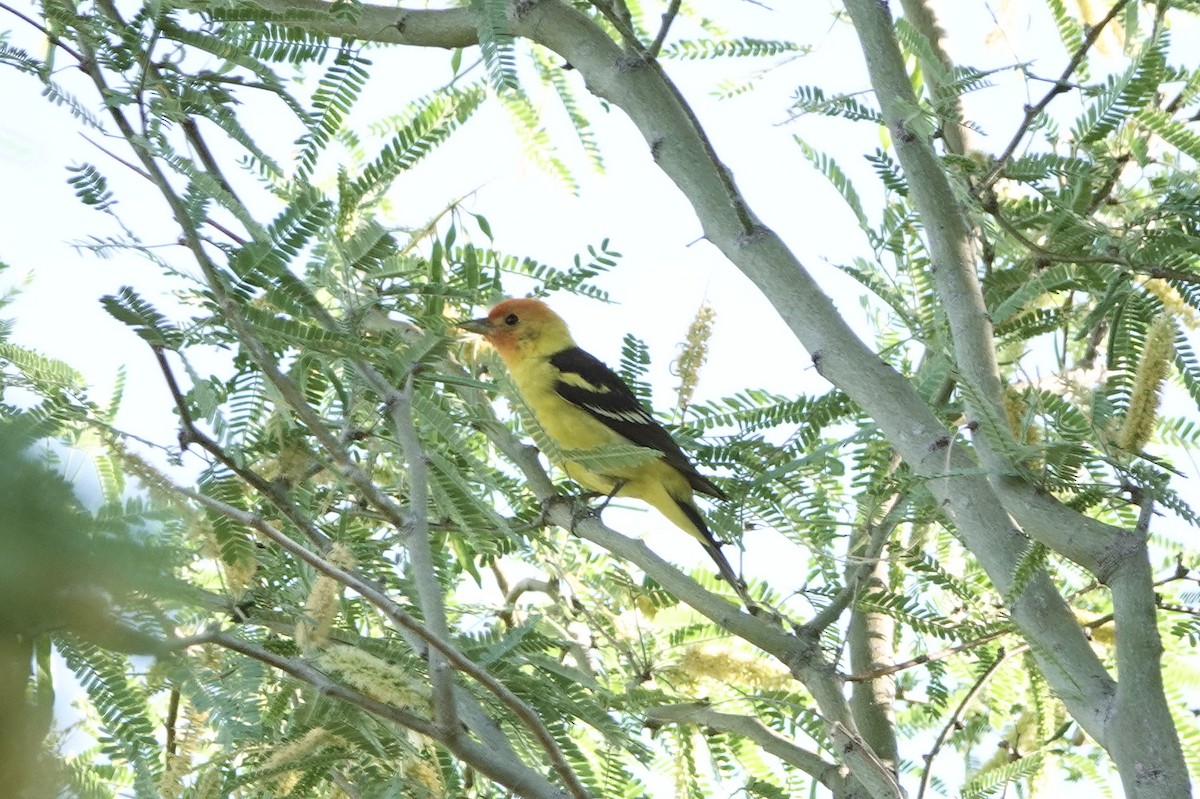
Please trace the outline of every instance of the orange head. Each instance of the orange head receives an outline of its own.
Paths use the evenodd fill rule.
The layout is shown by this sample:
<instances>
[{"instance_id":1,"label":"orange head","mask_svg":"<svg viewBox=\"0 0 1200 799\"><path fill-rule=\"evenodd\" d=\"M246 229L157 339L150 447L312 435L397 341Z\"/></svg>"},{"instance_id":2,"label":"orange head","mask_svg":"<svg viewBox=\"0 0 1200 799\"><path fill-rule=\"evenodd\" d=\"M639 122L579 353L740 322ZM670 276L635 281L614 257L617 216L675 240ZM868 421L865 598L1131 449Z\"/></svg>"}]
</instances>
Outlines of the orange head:
<instances>
[{"instance_id":1,"label":"orange head","mask_svg":"<svg viewBox=\"0 0 1200 799\"><path fill-rule=\"evenodd\" d=\"M486 317L462 323L458 327L481 335L491 344L506 363L522 358L548 356L575 345L564 321L540 300L524 298L503 300L493 307Z\"/></svg>"}]
</instances>

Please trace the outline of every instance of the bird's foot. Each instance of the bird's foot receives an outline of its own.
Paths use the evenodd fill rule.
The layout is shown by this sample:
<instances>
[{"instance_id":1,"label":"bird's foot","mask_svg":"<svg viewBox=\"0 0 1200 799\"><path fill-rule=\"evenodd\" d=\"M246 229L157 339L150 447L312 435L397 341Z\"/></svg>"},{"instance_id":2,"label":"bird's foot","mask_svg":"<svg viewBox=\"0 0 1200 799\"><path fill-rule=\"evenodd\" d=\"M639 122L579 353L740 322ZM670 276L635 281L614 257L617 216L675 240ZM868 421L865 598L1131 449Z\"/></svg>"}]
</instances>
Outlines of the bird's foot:
<instances>
[{"instance_id":1,"label":"bird's foot","mask_svg":"<svg viewBox=\"0 0 1200 799\"><path fill-rule=\"evenodd\" d=\"M577 497L573 496L556 495L542 503L542 515L543 523L556 524L553 511L558 507L564 507L570 512L570 522L566 528L572 535L576 534L576 525L580 522L587 519L599 519L599 513L603 506L599 509L593 509L587 502L600 494L585 494Z\"/></svg>"},{"instance_id":2,"label":"bird's foot","mask_svg":"<svg viewBox=\"0 0 1200 799\"><path fill-rule=\"evenodd\" d=\"M624 480L615 483L612 489L606 494L600 492L590 491L584 493L579 496L572 509L572 528L570 532L574 533L574 524L586 518L594 518L599 519L602 513L625 484ZM592 507L588 504L596 498L602 498L602 502L596 507Z\"/></svg>"}]
</instances>

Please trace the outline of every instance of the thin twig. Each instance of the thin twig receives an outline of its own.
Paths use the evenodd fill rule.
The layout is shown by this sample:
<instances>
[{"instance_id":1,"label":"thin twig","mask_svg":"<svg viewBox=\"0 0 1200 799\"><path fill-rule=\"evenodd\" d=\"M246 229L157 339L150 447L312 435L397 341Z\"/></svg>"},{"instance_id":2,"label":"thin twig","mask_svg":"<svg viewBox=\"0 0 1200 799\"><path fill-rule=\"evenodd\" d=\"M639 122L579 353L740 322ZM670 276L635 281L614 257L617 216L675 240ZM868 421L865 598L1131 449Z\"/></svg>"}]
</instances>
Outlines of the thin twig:
<instances>
[{"instance_id":1,"label":"thin twig","mask_svg":"<svg viewBox=\"0 0 1200 799\"><path fill-rule=\"evenodd\" d=\"M409 712L369 697L332 679L303 660L285 657L255 645L239 637L215 629L193 637L179 640L178 645L187 647L209 643L234 651L283 671L312 686L323 695L332 696L362 709L375 716L395 722L403 727L435 739L441 739L432 722Z\"/></svg>"},{"instance_id":2,"label":"thin twig","mask_svg":"<svg viewBox=\"0 0 1200 799\"><path fill-rule=\"evenodd\" d=\"M83 55L66 44L60 39L34 19L24 14L13 7L6 3L0 2L0 10L6 11L40 31L47 40L71 55L78 61L82 63L86 59Z\"/></svg>"},{"instance_id":3,"label":"thin twig","mask_svg":"<svg viewBox=\"0 0 1200 799\"><path fill-rule=\"evenodd\" d=\"M574 773L554 738L535 711L501 682L461 652L450 642L433 633L388 596L383 589L354 573L333 564L289 537L258 516L190 489L175 485L174 490L193 500L253 529L321 573L329 576L358 593L380 611L396 627L412 633L443 655L454 668L478 682L510 710L533 735L547 755L553 769L564 782L574 799L590 799L590 795ZM458 737L459 729L444 730L439 726L424 733L439 740L453 741Z\"/></svg>"},{"instance_id":4,"label":"thin twig","mask_svg":"<svg viewBox=\"0 0 1200 799\"><path fill-rule=\"evenodd\" d=\"M669 6L662 16L662 24L656 37L646 50L652 56L657 57L664 43L671 25L679 11L681 6L681 0L672 0Z\"/></svg>"},{"instance_id":5,"label":"thin twig","mask_svg":"<svg viewBox=\"0 0 1200 799\"><path fill-rule=\"evenodd\" d=\"M301 510L297 505L289 500L280 486L267 480L232 457L213 439L198 428L195 424L182 391L166 357L164 348L160 346L151 346L177 408L181 424L179 439L181 447L185 449L192 443L197 444L266 498L315 544L323 552L328 550L332 542Z\"/></svg>"},{"instance_id":6,"label":"thin twig","mask_svg":"<svg viewBox=\"0 0 1200 799\"><path fill-rule=\"evenodd\" d=\"M173 685L170 690L167 714L164 724L165 730L165 751L168 756L176 755L177 724L180 700L180 692L178 686Z\"/></svg>"},{"instance_id":7,"label":"thin twig","mask_svg":"<svg viewBox=\"0 0 1200 799\"><path fill-rule=\"evenodd\" d=\"M903 513L908 505L908 496L897 492L889 499L888 508L883 519L877 524L868 523L869 537L861 552L848 554L847 560L856 559L857 563L846 577L845 584L834 597L831 602L804 625L805 629L813 633L818 633L835 622L845 609L854 601L863 577L874 567L891 535L903 519ZM893 464L898 465L900 459L894 458Z\"/></svg>"},{"instance_id":8,"label":"thin twig","mask_svg":"<svg viewBox=\"0 0 1200 799\"><path fill-rule=\"evenodd\" d=\"M925 767L923 771L916 799L923 799L932 773L932 762L940 751L951 732L957 727L966 709L987 682L997 671L1002 663L1010 657L1012 653L1006 652L1001 652L993 663L983 672L964 696L941 729L930 752L925 757Z\"/></svg>"},{"instance_id":9,"label":"thin twig","mask_svg":"<svg viewBox=\"0 0 1200 799\"><path fill-rule=\"evenodd\" d=\"M206 225L209 225L223 234L236 244L243 247L247 242L245 238L235 233L220 223L210 218L206 218L204 221Z\"/></svg>"},{"instance_id":10,"label":"thin twig","mask_svg":"<svg viewBox=\"0 0 1200 799\"><path fill-rule=\"evenodd\" d=\"M846 787L847 777L839 773L838 764L826 760L818 753L799 747L791 740L766 726L757 717L717 712L710 705L698 702L660 706L646 708L645 715L648 721L661 723L686 724L701 728L733 733L758 745L762 750L775 756L784 762L810 775L837 796L842 794Z\"/></svg>"},{"instance_id":11,"label":"thin twig","mask_svg":"<svg viewBox=\"0 0 1200 799\"><path fill-rule=\"evenodd\" d=\"M126 159L118 155L86 135L81 133L80 135L83 139L109 157L144 178L152 181L151 175L140 167Z\"/></svg>"},{"instance_id":12,"label":"thin twig","mask_svg":"<svg viewBox=\"0 0 1200 799\"><path fill-rule=\"evenodd\" d=\"M496 782L522 794L527 793L548 798L561 796L561 790L549 788L543 776L527 766L509 749L505 751L490 749L467 736L440 737L438 729L430 722L405 711L378 701L333 680L306 662L281 656L236 637L216 630L176 641L176 647L186 647L200 644L213 643L277 668L312 686L323 695L333 696L381 718L386 719L440 742L449 750ZM504 758L496 758L496 753L510 755Z\"/></svg>"},{"instance_id":13,"label":"thin twig","mask_svg":"<svg viewBox=\"0 0 1200 799\"><path fill-rule=\"evenodd\" d=\"M319 414L309 405L301 390L278 366L278 362L241 316L240 310L232 299L224 297L221 302L226 319L237 335L240 342L263 373L281 395L289 407L336 462L343 476L362 492L365 499L381 512L397 531L406 532L411 529L411 518L376 485L369 474L361 467Z\"/></svg>"},{"instance_id":14,"label":"thin twig","mask_svg":"<svg viewBox=\"0 0 1200 799\"><path fill-rule=\"evenodd\" d=\"M558 593L558 580L541 580L534 578L523 578L505 594L504 601L506 605L514 605L523 594L529 592L543 593L554 598Z\"/></svg>"},{"instance_id":15,"label":"thin twig","mask_svg":"<svg viewBox=\"0 0 1200 799\"><path fill-rule=\"evenodd\" d=\"M1048 92L1035 105L1026 107L1024 118L1009 143L996 159L995 164L987 174L973 189L976 196L989 187L1000 177L1008 162L1033 123L1046 107L1060 94L1066 93L1071 87L1068 81L1075 71L1081 65L1087 54L1099 39L1105 28L1128 4L1130 0L1118 0L1101 20L1088 30L1081 45L1072 56L1063 72Z\"/></svg>"},{"instance_id":16,"label":"thin twig","mask_svg":"<svg viewBox=\"0 0 1200 799\"><path fill-rule=\"evenodd\" d=\"M86 135L80 134L84 140L118 163L126 167L148 181L153 182L153 177L145 170L124 158L118 155ZM223 225L209 218L204 223L217 230L239 245L244 245L246 240Z\"/></svg>"},{"instance_id":17,"label":"thin twig","mask_svg":"<svg viewBox=\"0 0 1200 799\"><path fill-rule=\"evenodd\" d=\"M642 63L655 71L662 82L662 86L677 103L682 114L687 118L689 126L709 162L716 171L726 195L726 200L733 209L738 221L741 236L749 238L759 232L762 226L752 213L735 184L728 168L718 156L705 130L676 84L669 79L658 60L640 41L632 27L624 21L602 0L592 3L621 35L627 46Z\"/></svg>"},{"instance_id":18,"label":"thin twig","mask_svg":"<svg viewBox=\"0 0 1200 799\"><path fill-rule=\"evenodd\" d=\"M1012 629L1004 628L984 635L958 645L918 656L909 660L859 674L846 675L844 679L848 682L866 682L918 666L946 659L960 653L973 649L1003 636L1014 633Z\"/></svg>"},{"instance_id":19,"label":"thin twig","mask_svg":"<svg viewBox=\"0 0 1200 799\"><path fill-rule=\"evenodd\" d=\"M1133 531L1138 538L1143 541L1147 540L1149 536L1149 528L1155 512L1155 502L1153 498L1139 491L1143 495L1137 498L1141 500L1139 516Z\"/></svg>"},{"instance_id":20,"label":"thin twig","mask_svg":"<svg viewBox=\"0 0 1200 799\"><path fill-rule=\"evenodd\" d=\"M409 241L396 255L403 256L410 254L428 236L434 233L440 220L450 213L456 212L465 200L475 195L483 185L462 194L449 202L420 228L408 233Z\"/></svg>"},{"instance_id":21,"label":"thin twig","mask_svg":"<svg viewBox=\"0 0 1200 799\"><path fill-rule=\"evenodd\" d=\"M244 205L220 169L207 144L201 135L193 117L185 116L181 122L181 126L187 139L199 157L202 165L213 177L225 192L239 205ZM150 45L146 48L142 74L154 80L156 89L163 94L177 100L168 90L169 85L164 79L160 70L149 56L150 49L160 33L159 28L154 28ZM127 24L119 12L112 0L97 0L98 4L111 19L124 28ZM141 97L143 87L139 87L139 108L145 109Z\"/></svg>"},{"instance_id":22,"label":"thin twig","mask_svg":"<svg viewBox=\"0 0 1200 799\"><path fill-rule=\"evenodd\" d=\"M1188 283L1200 283L1200 275L1168 267L1141 267L1125 258L1120 256L1093 255L1089 256L1070 253L1060 253L1049 250L1033 241L1026 236L999 212L998 205L987 203L985 209L1005 231L1038 257L1046 261L1057 263L1072 263L1081 265L1098 264L1117 266L1134 275L1142 275L1153 278L1177 280Z\"/></svg>"}]
</instances>

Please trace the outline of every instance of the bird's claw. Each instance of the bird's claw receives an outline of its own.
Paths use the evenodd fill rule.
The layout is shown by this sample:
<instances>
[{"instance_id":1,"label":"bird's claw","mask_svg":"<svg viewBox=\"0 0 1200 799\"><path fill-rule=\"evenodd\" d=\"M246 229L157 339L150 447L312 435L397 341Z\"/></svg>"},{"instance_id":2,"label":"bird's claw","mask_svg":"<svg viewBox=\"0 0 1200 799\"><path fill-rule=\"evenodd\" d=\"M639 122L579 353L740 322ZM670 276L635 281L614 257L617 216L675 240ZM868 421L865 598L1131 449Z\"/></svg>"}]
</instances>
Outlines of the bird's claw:
<instances>
[{"instance_id":1,"label":"bird's claw","mask_svg":"<svg viewBox=\"0 0 1200 799\"><path fill-rule=\"evenodd\" d=\"M543 522L554 523L550 517L556 507L565 505L570 512L571 520L568 530L572 535L576 534L576 526L580 521L590 518L599 519L599 510L593 509L587 504L587 495L576 497L557 495L550 498L543 503Z\"/></svg>"}]
</instances>

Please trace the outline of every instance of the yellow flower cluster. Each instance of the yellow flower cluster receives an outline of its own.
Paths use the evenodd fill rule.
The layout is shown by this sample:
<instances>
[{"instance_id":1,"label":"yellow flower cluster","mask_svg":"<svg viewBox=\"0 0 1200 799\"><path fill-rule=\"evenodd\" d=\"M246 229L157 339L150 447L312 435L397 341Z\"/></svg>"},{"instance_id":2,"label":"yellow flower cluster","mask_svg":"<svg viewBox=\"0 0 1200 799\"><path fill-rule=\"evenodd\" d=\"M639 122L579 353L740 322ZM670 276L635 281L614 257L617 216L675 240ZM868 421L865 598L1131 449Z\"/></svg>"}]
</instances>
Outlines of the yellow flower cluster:
<instances>
[{"instance_id":1,"label":"yellow flower cluster","mask_svg":"<svg viewBox=\"0 0 1200 799\"><path fill-rule=\"evenodd\" d=\"M222 561L229 592L235 598L241 598L253 585L253 578L257 571L258 563L252 558L245 558L231 562Z\"/></svg>"},{"instance_id":2,"label":"yellow flower cluster","mask_svg":"<svg viewBox=\"0 0 1200 799\"><path fill-rule=\"evenodd\" d=\"M338 610L338 605L342 592L342 584L333 578L322 573L317 576L305 604L305 617L296 624L296 642L303 650L327 644L332 626ZM332 564L346 570L353 569L356 563L353 553L346 545L339 543L332 547L326 559Z\"/></svg>"},{"instance_id":3,"label":"yellow flower cluster","mask_svg":"<svg viewBox=\"0 0 1200 799\"><path fill-rule=\"evenodd\" d=\"M404 760L402 765L404 776L413 783L414 792L409 795L419 799L441 797L445 795L440 773L434 765L424 758L418 757Z\"/></svg>"},{"instance_id":4,"label":"yellow flower cluster","mask_svg":"<svg viewBox=\"0 0 1200 799\"><path fill-rule=\"evenodd\" d=\"M1142 354L1136 370L1128 409L1124 420L1113 441L1119 449L1132 453L1140 452L1151 438L1157 419L1162 384L1168 375L1174 354L1175 327L1170 317L1164 314L1154 321L1148 330Z\"/></svg>"},{"instance_id":5,"label":"yellow flower cluster","mask_svg":"<svg viewBox=\"0 0 1200 799\"><path fill-rule=\"evenodd\" d=\"M326 746L340 743L340 739L330 733L327 729L318 726L307 731L301 736L275 748L260 767L260 771L271 772L295 763L299 763L313 756Z\"/></svg>"},{"instance_id":6,"label":"yellow flower cluster","mask_svg":"<svg viewBox=\"0 0 1200 799\"><path fill-rule=\"evenodd\" d=\"M669 672L676 684L690 684L699 688L706 684L733 685L745 690L766 691L783 689L791 683L791 676L783 666L777 662L735 650L727 644L717 642L693 646L686 649Z\"/></svg>"},{"instance_id":7,"label":"yellow flower cluster","mask_svg":"<svg viewBox=\"0 0 1200 799\"><path fill-rule=\"evenodd\" d=\"M682 379L678 391L678 399L677 406L681 411L686 410L691 401L698 383L700 370L707 358L708 347L716 312L709 304L704 304L698 310L689 328L685 342L681 346L681 352L674 365L675 373Z\"/></svg>"},{"instance_id":8,"label":"yellow flower cluster","mask_svg":"<svg viewBox=\"0 0 1200 799\"><path fill-rule=\"evenodd\" d=\"M1015 439L1020 443L1031 445L1038 443L1041 439L1041 429L1027 417L1029 407L1025 396L1011 387L1007 387L1004 394L1004 404L1008 425Z\"/></svg>"},{"instance_id":9,"label":"yellow flower cluster","mask_svg":"<svg viewBox=\"0 0 1200 799\"><path fill-rule=\"evenodd\" d=\"M413 679L399 667L360 649L345 645L331 645L319 655L318 662L323 669L339 673L347 683L372 698L398 708L412 711L423 712L428 711L429 699L427 687Z\"/></svg>"},{"instance_id":10,"label":"yellow flower cluster","mask_svg":"<svg viewBox=\"0 0 1200 799\"><path fill-rule=\"evenodd\" d=\"M1200 327L1200 317L1195 308L1188 304L1175 288L1162 279L1155 278L1146 281L1143 285L1145 289L1158 298L1163 304L1164 309L1170 314L1180 319L1188 329L1194 330Z\"/></svg>"}]
</instances>

